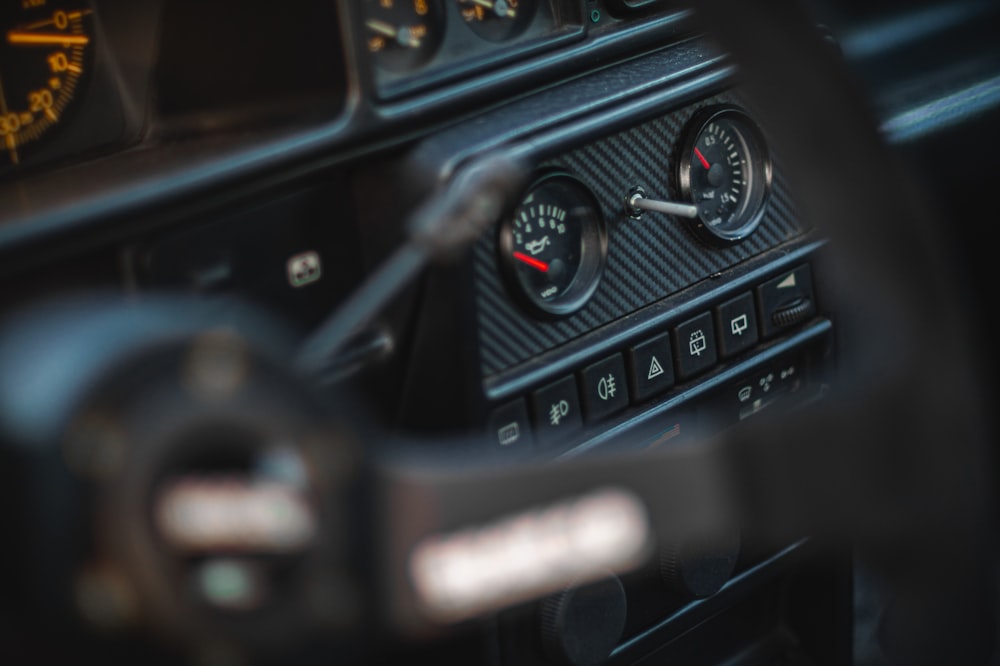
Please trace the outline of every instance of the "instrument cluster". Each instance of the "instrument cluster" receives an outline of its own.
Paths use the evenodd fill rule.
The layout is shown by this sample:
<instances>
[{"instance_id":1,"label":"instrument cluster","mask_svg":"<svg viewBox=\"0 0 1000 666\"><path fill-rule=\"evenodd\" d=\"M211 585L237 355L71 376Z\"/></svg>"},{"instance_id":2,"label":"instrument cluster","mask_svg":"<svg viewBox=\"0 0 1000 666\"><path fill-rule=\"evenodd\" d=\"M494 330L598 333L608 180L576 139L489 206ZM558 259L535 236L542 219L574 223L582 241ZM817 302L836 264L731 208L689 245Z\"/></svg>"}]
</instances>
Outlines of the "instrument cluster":
<instances>
[{"instance_id":1,"label":"instrument cluster","mask_svg":"<svg viewBox=\"0 0 1000 666\"><path fill-rule=\"evenodd\" d=\"M557 77L599 62L590 41L599 40L601 49L648 48L654 22L671 22L680 15L665 8L621 13L617 4L576 0L364 0L356 4L292 0L277 5L225 0L194 4L176 0L20 0L0 6L0 185L39 170L48 171L126 152L227 135L258 143L266 136L319 128L335 143L369 132L387 133L394 118L411 117L417 107L442 113L455 104L491 103ZM420 129L404 123L405 133Z\"/></svg>"}]
</instances>

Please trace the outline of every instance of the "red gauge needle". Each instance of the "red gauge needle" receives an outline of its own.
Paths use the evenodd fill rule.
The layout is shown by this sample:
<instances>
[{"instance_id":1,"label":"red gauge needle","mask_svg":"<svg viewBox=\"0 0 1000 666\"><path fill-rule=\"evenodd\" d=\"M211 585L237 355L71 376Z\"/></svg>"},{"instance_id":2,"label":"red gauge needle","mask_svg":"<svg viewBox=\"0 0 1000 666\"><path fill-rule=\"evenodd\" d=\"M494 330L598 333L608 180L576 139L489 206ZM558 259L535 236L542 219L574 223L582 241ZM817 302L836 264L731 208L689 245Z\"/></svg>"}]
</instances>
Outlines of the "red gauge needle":
<instances>
[{"instance_id":1,"label":"red gauge needle","mask_svg":"<svg viewBox=\"0 0 1000 666\"><path fill-rule=\"evenodd\" d=\"M512 253L514 258L542 272L548 272L549 268L548 264L537 259L531 257L520 252L516 252Z\"/></svg>"},{"instance_id":2,"label":"red gauge needle","mask_svg":"<svg viewBox=\"0 0 1000 666\"><path fill-rule=\"evenodd\" d=\"M694 152L696 156L704 168L708 171L711 167L711 165L697 147L695 147Z\"/></svg>"}]
</instances>

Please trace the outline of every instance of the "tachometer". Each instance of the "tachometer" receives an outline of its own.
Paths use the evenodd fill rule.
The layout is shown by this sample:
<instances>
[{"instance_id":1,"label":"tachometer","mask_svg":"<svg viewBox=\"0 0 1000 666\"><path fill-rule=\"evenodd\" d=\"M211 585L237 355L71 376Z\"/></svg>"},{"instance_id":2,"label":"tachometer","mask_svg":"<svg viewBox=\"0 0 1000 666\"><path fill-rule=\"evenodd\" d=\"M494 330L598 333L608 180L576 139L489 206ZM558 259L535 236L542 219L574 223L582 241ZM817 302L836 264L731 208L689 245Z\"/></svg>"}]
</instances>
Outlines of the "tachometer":
<instances>
[{"instance_id":1,"label":"tachometer","mask_svg":"<svg viewBox=\"0 0 1000 666\"><path fill-rule=\"evenodd\" d=\"M603 216L593 195L585 185L574 177L562 172L552 172L541 177L532 185L510 219L501 224L499 241L501 264L519 301L536 314L549 315L567 315L581 308L596 289L602 273L607 250L607 238Z\"/></svg>"},{"instance_id":2,"label":"tachometer","mask_svg":"<svg viewBox=\"0 0 1000 666\"><path fill-rule=\"evenodd\" d=\"M24 151L30 150L31 144L45 137L71 113L74 100L88 68L90 46L93 39L89 29L91 10L88 4L80 1L18 0L0 5L0 122L0 150L7 159L0 158L0 169L4 162L15 165L21 162Z\"/></svg>"}]
</instances>

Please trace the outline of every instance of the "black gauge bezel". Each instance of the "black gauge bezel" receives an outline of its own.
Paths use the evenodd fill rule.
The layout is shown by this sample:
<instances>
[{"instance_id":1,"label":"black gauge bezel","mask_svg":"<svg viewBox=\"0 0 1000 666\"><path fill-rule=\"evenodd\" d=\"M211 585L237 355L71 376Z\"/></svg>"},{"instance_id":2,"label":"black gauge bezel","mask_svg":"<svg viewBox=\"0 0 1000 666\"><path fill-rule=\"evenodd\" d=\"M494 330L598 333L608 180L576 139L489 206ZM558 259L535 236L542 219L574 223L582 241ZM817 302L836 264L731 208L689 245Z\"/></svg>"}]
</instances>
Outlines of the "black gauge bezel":
<instances>
[{"instance_id":1,"label":"black gauge bezel","mask_svg":"<svg viewBox=\"0 0 1000 666\"><path fill-rule=\"evenodd\" d=\"M522 195L499 226L498 241L499 264L509 292L519 305L534 316L544 319L564 317L575 313L587 303L599 285L605 266L608 249L608 240L606 224L601 206L590 188L577 177L563 170L551 170L539 174L524 191ZM528 196L537 190L556 181L568 183L579 196L580 202L590 213L583 218L574 218L574 223L588 224L581 232L581 256L578 270L568 289L553 299L546 301L539 298L525 286L518 274L524 269L513 259L514 246L513 229L514 214Z\"/></svg>"},{"instance_id":2,"label":"black gauge bezel","mask_svg":"<svg viewBox=\"0 0 1000 666\"><path fill-rule=\"evenodd\" d=\"M731 105L717 105L702 110L695 114L684 130L677 161L677 186L682 201L693 202L692 175L694 149L704 130L713 122L723 118L735 128L749 161L748 172L747 197L760 197L748 210L741 214L742 218L733 229L721 229L706 224L700 214L689 221L692 229L700 239L717 246L729 246L744 240L756 230L762 219L771 193L773 168L769 150L762 130L746 111L739 107Z\"/></svg>"}]
</instances>

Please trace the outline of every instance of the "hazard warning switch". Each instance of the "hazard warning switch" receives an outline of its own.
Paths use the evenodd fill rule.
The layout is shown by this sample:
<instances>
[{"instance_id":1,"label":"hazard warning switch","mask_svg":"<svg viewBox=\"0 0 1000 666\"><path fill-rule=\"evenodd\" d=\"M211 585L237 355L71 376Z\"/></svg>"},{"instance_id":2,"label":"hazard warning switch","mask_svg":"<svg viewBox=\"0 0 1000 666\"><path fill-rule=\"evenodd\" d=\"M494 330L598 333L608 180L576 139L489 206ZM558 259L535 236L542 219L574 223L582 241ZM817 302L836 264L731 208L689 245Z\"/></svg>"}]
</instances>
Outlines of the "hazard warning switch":
<instances>
[{"instance_id":1,"label":"hazard warning switch","mask_svg":"<svg viewBox=\"0 0 1000 666\"><path fill-rule=\"evenodd\" d=\"M634 402L643 402L671 388L674 383L674 375L669 333L663 333L629 349L627 355L631 395Z\"/></svg>"}]
</instances>

